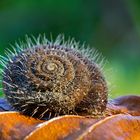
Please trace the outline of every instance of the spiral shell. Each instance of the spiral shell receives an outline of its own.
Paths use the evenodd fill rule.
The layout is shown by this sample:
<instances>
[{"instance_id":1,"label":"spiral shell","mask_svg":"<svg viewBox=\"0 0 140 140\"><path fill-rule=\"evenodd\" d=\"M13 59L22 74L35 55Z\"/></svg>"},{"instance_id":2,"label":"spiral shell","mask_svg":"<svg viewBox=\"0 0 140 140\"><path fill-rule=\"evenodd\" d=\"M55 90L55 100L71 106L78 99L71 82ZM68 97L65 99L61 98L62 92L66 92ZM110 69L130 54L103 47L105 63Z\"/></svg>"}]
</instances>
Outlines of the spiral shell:
<instances>
[{"instance_id":1,"label":"spiral shell","mask_svg":"<svg viewBox=\"0 0 140 140\"><path fill-rule=\"evenodd\" d=\"M103 113L106 107L107 101L107 85L104 77L101 71L101 66L96 63L94 55L94 51L92 51L88 48L82 47L73 39L72 40L64 41L63 37L58 36L55 41L48 41L46 37L42 38L39 36L37 40L33 41L29 38L27 38L27 43L18 45L13 48L14 52L9 51L4 61L2 61L4 66L3 75L3 90L9 103L17 110L26 115L36 117L41 119L44 118L67 114L90 115L95 115Z\"/></svg>"}]
</instances>

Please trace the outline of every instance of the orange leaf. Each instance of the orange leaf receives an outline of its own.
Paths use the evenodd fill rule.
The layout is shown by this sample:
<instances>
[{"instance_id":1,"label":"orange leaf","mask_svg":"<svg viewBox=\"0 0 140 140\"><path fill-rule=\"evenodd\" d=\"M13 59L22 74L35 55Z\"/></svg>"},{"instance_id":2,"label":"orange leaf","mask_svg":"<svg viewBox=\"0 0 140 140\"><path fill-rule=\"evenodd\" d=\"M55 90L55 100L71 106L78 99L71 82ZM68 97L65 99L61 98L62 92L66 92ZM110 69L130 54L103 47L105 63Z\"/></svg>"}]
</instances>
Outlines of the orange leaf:
<instances>
[{"instance_id":1,"label":"orange leaf","mask_svg":"<svg viewBox=\"0 0 140 140\"><path fill-rule=\"evenodd\" d=\"M34 119L34 118L25 117L24 115L20 115L19 113L10 111L8 112L0 112L0 139L3 140L10 140L19 139L19 140L24 138L27 135L33 130L34 130L36 125L42 122L42 121Z\"/></svg>"},{"instance_id":2,"label":"orange leaf","mask_svg":"<svg viewBox=\"0 0 140 140\"><path fill-rule=\"evenodd\" d=\"M86 129L95 123L99 121L99 120L77 116L71 115L65 115L67 116L59 117L55 118L49 121L43 123L39 125L38 125L37 129L33 131L31 134L24 139L28 140L58 140L66 138L69 139L74 139L78 136L82 134Z\"/></svg>"},{"instance_id":3,"label":"orange leaf","mask_svg":"<svg viewBox=\"0 0 140 140\"><path fill-rule=\"evenodd\" d=\"M112 114L117 114L121 113L124 114L130 114L134 116L140 116L140 96L128 95L130 96L122 96L118 98L114 99L108 103L107 107L107 111Z\"/></svg>"},{"instance_id":4,"label":"orange leaf","mask_svg":"<svg viewBox=\"0 0 140 140\"><path fill-rule=\"evenodd\" d=\"M128 115L118 114L120 115L115 115L108 117L105 118L101 120L98 120L76 116L67 116L55 118L47 122L45 122L37 126L37 128L24 139L29 140L58 140L63 139L82 140L112 140L110 139L116 140L120 139L125 140L130 140L134 139L135 140L139 140L140 138L140 133L139 135L140 129L140 117L133 117L135 116Z\"/></svg>"},{"instance_id":5,"label":"orange leaf","mask_svg":"<svg viewBox=\"0 0 140 140\"><path fill-rule=\"evenodd\" d=\"M118 115L116 115L108 117L93 125L88 129L80 136L75 140L140 140L140 117L135 117L130 115L126 115L120 114Z\"/></svg>"}]
</instances>

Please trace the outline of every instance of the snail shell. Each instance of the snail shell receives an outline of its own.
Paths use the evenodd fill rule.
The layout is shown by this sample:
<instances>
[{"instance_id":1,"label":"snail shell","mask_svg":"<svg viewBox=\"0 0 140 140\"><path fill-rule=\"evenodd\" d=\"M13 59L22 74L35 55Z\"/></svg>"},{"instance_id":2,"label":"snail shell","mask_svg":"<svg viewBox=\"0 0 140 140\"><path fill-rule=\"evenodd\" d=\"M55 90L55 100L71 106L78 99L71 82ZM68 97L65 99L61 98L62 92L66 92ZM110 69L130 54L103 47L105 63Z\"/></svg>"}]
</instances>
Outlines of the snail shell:
<instances>
[{"instance_id":1,"label":"snail shell","mask_svg":"<svg viewBox=\"0 0 140 140\"><path fill-rule=\"evenodd\" d=\"M100 65L96 64L95 57L92 56L94 52L87 48L81 47L76 41L72 40L64 41L63 37L58 36L55 41L48 41L45 36L42 40L39 36L35 43L29 38L27 39L27 43L25 44L18 45L18 47L14 47L14 52L9 51L5 60L3 64L4 68L2 76L3 76L3 90L9 103L18 111L26 115L35 117L40 119L49 117L50 118L56 116L68 114L89 115L95 115L102 114L106 108L107 100L107 85L104 77L101 71Z\"/></svg>"}]
</instances>

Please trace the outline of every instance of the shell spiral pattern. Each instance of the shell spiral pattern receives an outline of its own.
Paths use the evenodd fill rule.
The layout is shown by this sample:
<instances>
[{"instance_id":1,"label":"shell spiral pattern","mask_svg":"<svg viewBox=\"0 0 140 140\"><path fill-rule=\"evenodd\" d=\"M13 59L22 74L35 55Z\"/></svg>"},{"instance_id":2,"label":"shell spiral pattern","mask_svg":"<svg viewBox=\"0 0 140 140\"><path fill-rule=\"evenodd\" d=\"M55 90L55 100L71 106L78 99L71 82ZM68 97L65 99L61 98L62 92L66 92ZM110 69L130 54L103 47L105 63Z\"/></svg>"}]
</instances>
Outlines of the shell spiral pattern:
<instances>
[{"instance_id":1,"label":"shell spiral pattern","mask_svg":"<svg viewBox=\"0 0 140 140\"><path fill-rule=\"evenodd\" d=\"M40 36L34 43L29 37L26 44L16 45L18 46L13 48L14 52L9 51L7 54L7 58L1 56L1 62L4 67L2 74L3 78L3 90L9 103L18 111L26 115L35 117L40 119L49 117L50 118L56 116L68 114L89 115L95 115L102 114L106 108L107 100L107 85L104 77L100 69L100 65L96 63L95 58L93 55L93 51L87 48L82 47L74 40L64 41L63 37L58 36L55 41L48 41L45 36L42 40Z\"/></svg>"}]
</instances>

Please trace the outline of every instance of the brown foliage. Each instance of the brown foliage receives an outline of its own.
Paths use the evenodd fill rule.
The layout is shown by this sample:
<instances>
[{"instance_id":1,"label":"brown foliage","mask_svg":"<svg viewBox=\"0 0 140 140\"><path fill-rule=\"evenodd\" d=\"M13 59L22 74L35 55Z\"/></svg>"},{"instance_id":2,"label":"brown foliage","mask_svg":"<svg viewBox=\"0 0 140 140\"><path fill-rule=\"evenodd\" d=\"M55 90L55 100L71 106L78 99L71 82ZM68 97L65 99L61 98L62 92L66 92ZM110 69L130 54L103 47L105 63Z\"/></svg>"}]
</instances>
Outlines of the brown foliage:
<instances>
[{"instance_id":1,"label":"brown foliage","mask_svg":"<svg viewBox=\"0 0 140 140\"><path fill-rule=\"evenodd\" d=\"M111 101L109 101L107 107L106 114L107 115L102 118L85 117L72 115L68 115L54 118L49 120L50 121L43 121L28 117L25 116L13 111L4 111L0 113L0 139L3 140L16 140L16 139L35 140L89 140L140 140L140 96L123 96L125 97L120 97Z\"/></svg>"},{"instance_id":2,"label":"brown foliage","mask_svg":"<svg viewBox=\"0 0 140 140\"><path fill-rule=\"evenodd\" d=\"M0 115L0 139L3 140L13 140L22 139L32 131L36 128L34 127L38 125L37 124L41 123L42 121L34 119L34 118L25 117L25 116L18 114L20 113L10 111L8 112L1 112Z\"/></svg>"}]
</instances>

